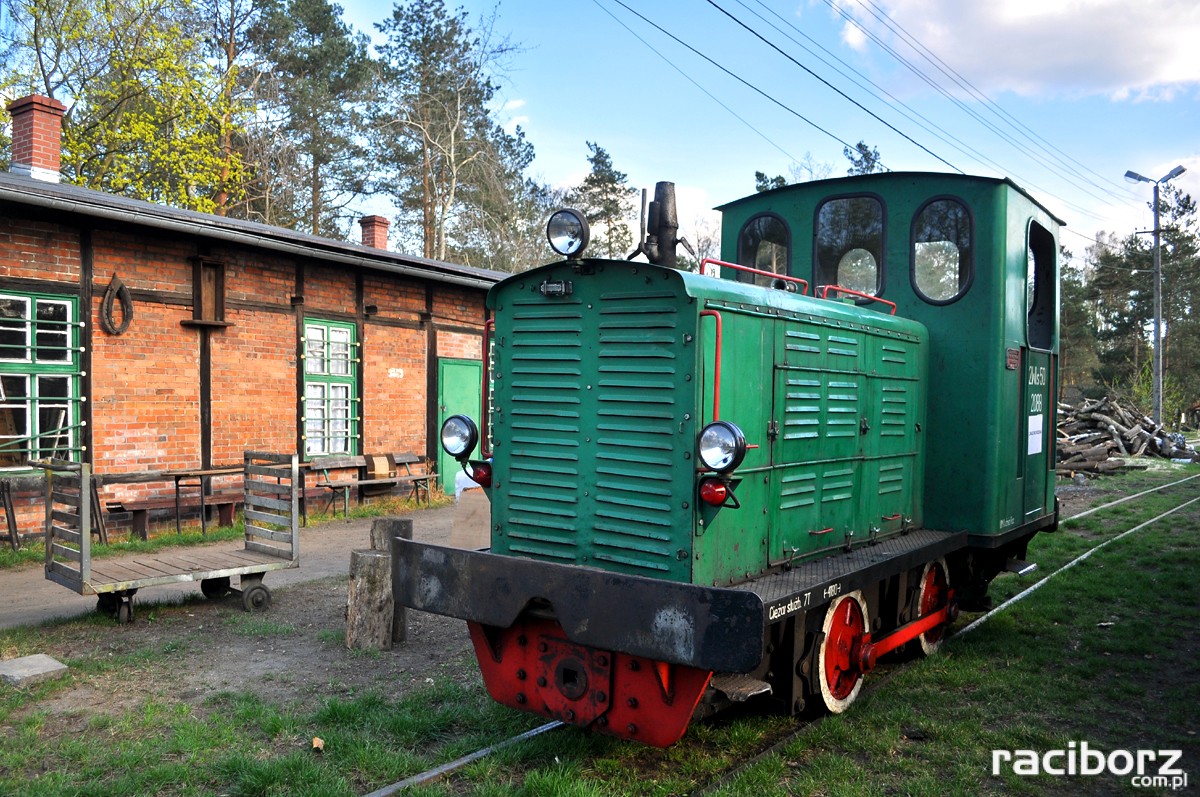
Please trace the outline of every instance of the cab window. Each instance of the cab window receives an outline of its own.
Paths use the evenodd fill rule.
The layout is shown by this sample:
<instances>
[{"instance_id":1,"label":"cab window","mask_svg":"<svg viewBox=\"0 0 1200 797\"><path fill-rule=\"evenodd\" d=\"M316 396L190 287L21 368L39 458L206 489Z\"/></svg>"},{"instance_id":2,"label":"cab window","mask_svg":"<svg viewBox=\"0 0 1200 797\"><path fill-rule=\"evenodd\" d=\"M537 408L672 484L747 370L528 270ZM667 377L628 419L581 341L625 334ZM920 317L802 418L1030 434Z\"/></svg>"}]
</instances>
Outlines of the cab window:
<instances>
[{"instance_id":1,"label":"cab window","mask_svg":"<svg viewBox=\"0 0 1200 797\"><path fill-rule=\"evenodd\" d=\"M1057 302L1056 279L1056 247L1053 235L1044 227L1036 222L1030 222L1027 247L1027 342L1032 349L1051 350L1054 344Z\"/></svg>"},{"instance_id":2,"label":"cab window","mask_svg":"<svg viewBox=\"0 0 1200 797\"><path fill-rule=\"evenodd\" d=\"M821 204L817 212L814 278L816 286L837 285L871 295L879 295L882 285L884 234L883 205L877 198L866 196L830 199Z\"/></svg>"},{"instance_id":3,"label":"cab window","mask_svg":"<svg viewBox=\"0 0 1200 797\"><path fill-rule=\"evenodd\" d=\"M790 274L790 234L786 223L780 218L772 214L761 214L752 218L742 227L738 241L738 264L767 272L786 275ZM769 287L772 281L769 277L742 272L738 272L737 279L741 281L753 282L761 286Z\"/></svg>"},{"instance_id":4,"label":"cab window","mask_svg":"<svg viewBox=\"0 0 1200 797\"><path fill-rule=\"evenodd\" d=\"M966 292L972 279L973 265L972 219L966 206L958 200L946 198L930 201L918 212L913 226L912 279L915 290L927 303L942 304L952 302Z\"/></svg>"}]
</instances>

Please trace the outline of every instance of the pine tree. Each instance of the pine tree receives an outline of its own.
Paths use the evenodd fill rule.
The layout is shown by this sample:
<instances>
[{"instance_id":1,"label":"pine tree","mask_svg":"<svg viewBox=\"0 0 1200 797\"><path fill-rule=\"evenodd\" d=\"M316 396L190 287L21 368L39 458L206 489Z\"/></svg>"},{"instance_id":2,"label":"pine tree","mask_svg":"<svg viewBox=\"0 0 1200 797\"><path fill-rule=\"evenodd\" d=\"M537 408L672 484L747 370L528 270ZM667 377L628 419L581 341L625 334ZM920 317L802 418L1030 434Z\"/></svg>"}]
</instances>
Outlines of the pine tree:
<instances>
[{"instance_id":1,"label":"pine tree","mask_svg":"<svg viewBox=\"0 0 1200 797\"><path fill-rule=\"evenodd\" d=\"M633 249L633 236L628 221L634 211L633 198L637 190L627 185L627 174L615 169L610 156L604 148L593 142L586 142L591 154L587 159L592 168L582 184L570 193L569 201L576 205L588 218L592 234L591 250L610 258L624 257Z\"/></svg>"},{"instance_id":2,"label":"pine tree","mask_svg":"<svg viewBox=\"0 0 1200 797\"><path fill-rule=\"evenodd\" d=\"M860 140L853 149L845 147L843 151L844 156L850 161L851 165L847 172L849 176L869 174L886 171L881 161L878 148L870 147L864 142Z\"/></svg>"},{"instance_id":3,"label":"pine tree","mask_svg":"<svg viewBox=\"0 0 1200 797\"><path fill-rule=\"evenodd\" d=\"M295 165L302 173L307 195L292 196L306 212L308 228L315 234L343 237L349 225L340 213L366 190L365 108L377 70L368 53L368 38L343 24L340 7L324 0L288 0L270 7L253 34L258 51L268 60L266 76L273 81L279 104L271 110L295 150Z\"/></svg>"},{"instance_id":4,"label":"pine tree","mask_svg":"<svg viewBox=\"0 0 1200 797\"><path fill-rule=\"evenodd\" d=\"M496 92L487 67L509 50L507 42L496 45L470 28L465 11L448 12L442 0L412 0L406 4L396 3L392 16L377 26L389 39L380 49L386 83L376 119L377 147L385 172L380 189L394 198L404 214L419 224L421 253L427 257L445 259L462 212L468 181L480 190L490 181L503 183L502 171L511 168L523 169L521 148L499 137L487 105Z\"/></svg>"}]
</instances>

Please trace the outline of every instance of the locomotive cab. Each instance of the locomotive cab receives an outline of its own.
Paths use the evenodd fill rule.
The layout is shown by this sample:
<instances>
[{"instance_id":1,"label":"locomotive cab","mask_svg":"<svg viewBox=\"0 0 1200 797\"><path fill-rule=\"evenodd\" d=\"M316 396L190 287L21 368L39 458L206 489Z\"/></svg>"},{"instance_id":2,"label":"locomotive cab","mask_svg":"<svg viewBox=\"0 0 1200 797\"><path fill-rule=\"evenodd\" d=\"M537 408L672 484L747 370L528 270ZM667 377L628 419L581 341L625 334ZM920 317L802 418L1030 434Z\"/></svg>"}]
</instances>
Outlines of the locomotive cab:
<instances>
[{"instance_id":1,"label":"locomotive cab","mask_svg":"<svg viewBox=\"0 0 1200 797\"><path fill-rule=\"evenodd\" d=\"M1059 342L1059 292L1058 231L1063 223L1010 180L944 174L886 173L798 184L768 191L723 206L723 258L821 284L835 283L896 304L896 314L922 322L928 331L930 357L923 507L926 527L968 532L971 552L966 561L965 600L981 602L988 582L1012 560L1023 559L1028 539L1039 530L1055 528L1057 516L1054 494L1054 414Z\"/></svg>"}]
</instances>

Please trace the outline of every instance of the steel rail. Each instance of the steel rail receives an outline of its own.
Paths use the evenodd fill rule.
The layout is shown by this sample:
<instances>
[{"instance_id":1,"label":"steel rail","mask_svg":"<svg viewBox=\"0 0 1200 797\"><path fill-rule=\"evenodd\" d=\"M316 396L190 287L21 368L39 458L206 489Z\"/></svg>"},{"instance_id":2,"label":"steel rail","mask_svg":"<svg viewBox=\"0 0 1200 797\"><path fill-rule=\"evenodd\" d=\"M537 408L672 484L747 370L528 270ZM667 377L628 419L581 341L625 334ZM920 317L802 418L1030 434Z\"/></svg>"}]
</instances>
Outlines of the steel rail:
<instances>
[{"instance_id":1,"label":"steel rail","mask_svg":"<svg viewBox=\"0 0 1200 797\"><path fill-rule=\"evenodd\" d=\"M1055 577L1085 560L1101 549L1178 511L1200 501L1200 497L1196 497L1181 504L1098 544L1016 595L997 606L950 636L950 640L956 639L975 629L1004 609L1024 599Z\"/></svg>"},{"instance_id":2,"label":"steel rail","mask_svg":"<svg viewBox=\"0 0 1200 797\"><path fill-rule=\"evenodd\" d=\"M561 721L554 721L530 730L434 768L371 792L363 797L387 797L405 789L432 781L498 751L551 730L565 726Z\"/></svg>"},{"instance_id":3,"label":"steel rail","mask_svg":"<svg viewBox=\"0 0 1200 797\"><path fill-rule=\"evenodd\" d=\"M1066 522L1083 518L1094 513L1146 495L1150 493L1158 491L1184 483L1193 479L1200 478L1200 474L1196 474L1173 482L1148 489L1135 494L1118 499L1079 513L1063 520L1060 522Z\"/></svg>"}]
</instances>

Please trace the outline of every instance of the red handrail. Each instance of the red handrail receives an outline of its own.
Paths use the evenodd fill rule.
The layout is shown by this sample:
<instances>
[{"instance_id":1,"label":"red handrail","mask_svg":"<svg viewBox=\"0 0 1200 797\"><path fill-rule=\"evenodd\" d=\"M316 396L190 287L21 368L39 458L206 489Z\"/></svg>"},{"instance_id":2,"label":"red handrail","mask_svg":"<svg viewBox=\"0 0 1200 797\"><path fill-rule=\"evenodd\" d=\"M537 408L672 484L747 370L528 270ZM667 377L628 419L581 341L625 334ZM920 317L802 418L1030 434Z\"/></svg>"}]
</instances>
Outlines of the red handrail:
<instances>
[{"instance_id":1,"label":"red handrail","mask_svg":"<svg viewBox=\"0 0 1200 797\"><path fill-rule=\"evenodd\" d=\"M897 307L895 303L863 292L837 285L825 285L820 288L821 292L820 299L827 299L829 291L835 291L840 294L847 294L870 300L888 305L891 309L890 315L895 315Z\"/></svg>"},{"instance_id":2,"label":"red handrail","mask_svg":"<svg viewBox=\"0 0 1200 797\"><path fill-rule=\"evenodd\" d=\"M715 357L713 381L713 421L719 420L719 404L721 369L723 325L721 314L715 310L707 309L700 312L700 316L710 316L714 318L716 326Z\"/></svg>"},{"instance_id":3,"label":"red handrail","mask_svg":"<svg viewBox=\"0 0 1200 797\"><path fill-rule=\"evenodd\" d=\"M706 264L713 264L728 268L753 274L760 275L789 282L798 283L802 286L801 295L807 295L809 284L806 280L790 276L767 271L719 260L714 258L704 258L700 264L700 270L702 274Z\"/></svg>"}]
</instances>

